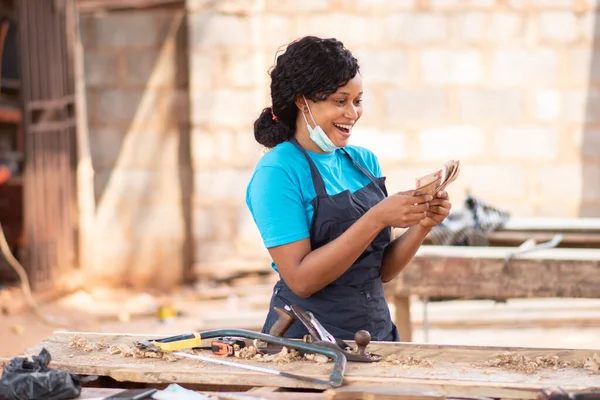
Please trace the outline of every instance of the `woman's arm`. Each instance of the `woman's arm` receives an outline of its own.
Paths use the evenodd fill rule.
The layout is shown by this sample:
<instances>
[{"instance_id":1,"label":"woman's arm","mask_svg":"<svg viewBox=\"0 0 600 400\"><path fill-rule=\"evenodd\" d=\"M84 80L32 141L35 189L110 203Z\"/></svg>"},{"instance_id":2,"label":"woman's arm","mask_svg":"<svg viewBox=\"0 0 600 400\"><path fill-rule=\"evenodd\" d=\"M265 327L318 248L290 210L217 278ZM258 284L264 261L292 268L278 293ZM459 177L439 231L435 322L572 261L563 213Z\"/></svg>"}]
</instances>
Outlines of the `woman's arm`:
<instances>
[{"instance_id":1,"label":"woman's arm","mask_svg":"<svg viewBox=\"0 0 600 400\"><path fill-rule=\"evenodd\" d=\"M284 245L268 248L269 252L285 282L296 295L302 298L306 298L331 283L345 272L358 258L375 238L380 231L386 227L391 226L409 227L419 223L424 217L425 210L429 207L427 202L431 200L431 196L410 196L402 194L395 194L388 197L367 212L353 224L339 237L327 244L311 252L310 239L304 239Z\"/></svg>"},{"instance_id":2,"label":"woman's arm","mask_svg":"<svg viewBox=\"0 0 600 400\"><path fill-rule=\"evenodd\" d=\"M390 281L396 277L413 258L430 230L426 228L421 224L416 224L410 228L400 236L392 241L385 249L382 263L381 272L382 281L385 283Z\"/></svg>"},{"instance_id":3,"label":"woman's arm","mask_svg":"<svg viewBox=\"0 0 600 400\"><path fill-rule=\"evenodd\" d=\"M430 208L426 213L426 217L417 224L408 229L405 233L388 244L384 252L381 270L382 281L385 283L390 281L396 277L413 258L424 240L433 227L443 221L449 214L451 207L447 192L443 191L436 194L436 198L430 202Z\"/></svg>"}]
</instances>

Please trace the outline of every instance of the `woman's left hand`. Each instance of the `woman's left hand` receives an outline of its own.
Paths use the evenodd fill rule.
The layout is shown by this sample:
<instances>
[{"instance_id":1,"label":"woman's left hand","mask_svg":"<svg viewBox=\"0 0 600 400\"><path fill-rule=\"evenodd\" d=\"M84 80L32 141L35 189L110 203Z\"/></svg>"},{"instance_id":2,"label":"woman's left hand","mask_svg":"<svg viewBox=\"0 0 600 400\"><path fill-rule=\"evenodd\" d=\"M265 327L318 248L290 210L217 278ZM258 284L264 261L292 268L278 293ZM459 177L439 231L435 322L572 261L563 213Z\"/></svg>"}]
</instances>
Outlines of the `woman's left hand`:
<instances>
[{"instance_id":1,"label":"woman's left hand","mask_svg":"<svg viewBox=\"0 0 600 400\"><path fill-rule=\"evenodd\" d=\"M426 217L419 222L425 228L429 230L435 226L439 224L449 215L451 207L451 203L448 194L445 190L437 193L433 200L429 203L429 208L426 212Z\"/></svg>"}]
</instances>

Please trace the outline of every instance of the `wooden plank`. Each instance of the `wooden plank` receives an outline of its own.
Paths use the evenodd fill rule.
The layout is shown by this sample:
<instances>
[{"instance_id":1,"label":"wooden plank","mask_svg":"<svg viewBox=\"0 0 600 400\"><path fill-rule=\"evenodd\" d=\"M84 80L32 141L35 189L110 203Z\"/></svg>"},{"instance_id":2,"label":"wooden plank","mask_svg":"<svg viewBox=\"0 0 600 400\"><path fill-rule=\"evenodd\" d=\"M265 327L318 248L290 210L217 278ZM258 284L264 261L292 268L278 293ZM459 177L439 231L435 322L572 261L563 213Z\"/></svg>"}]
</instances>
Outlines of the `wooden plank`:
<instances>
[{"instance_id":1,"label":"wooden plank","mask_svg":"<svg viewBox=\"0 0 600 400\"><path fill-rule=\"evenodd\" d=\"M395 364L389 361L374 363L348 363L345 376L345 385L383 384L403 384L419 386L441 391L448 396L464 395L494 397L533 398L541 388L558 385L572 391L600 389L600 374L591 375L584 368L566 367L556 369L540 368L534 374L487 366L486 362L502 352L513 352L532 358L557 356L563 361L582 362L600 351L596 350L544 349L468 346L449 346L375 342L368 347L370 351L406 360L407 356L421 361L413 365L406 362ZM26 351L25 355L36 355L44 346L52 355L52 366L78 374L108 376L118 381L142 382L152 384L170 383L208 385L231 385L232 381L244 386L265 386L295 388L316 388L312 384L287 378L186 359L168 361L161 359L124 357L120 355L110 355L106 349L87 351L79 347L69 347L69 340L74 333L58 332L36 346ZM237 362L271 368L327 380L333 363L319 364L307 360L280 364L234 359ZM137 340L152 338L158 335L144 335L81 333L80 335L91 343L102 341L106 345L130 345Z\"/></svg>"},{"instance_id":2,"label":"wooden plank","mask_svg":"<svg viewBox=\"0 0 600 400\"><path fill-rule=\"evenodd\" d=\"M509 269L505 268L504 257L513 251L513 248L433 246L424 246L420 248L415 257L398 278L396 294L410 294L432 297L454 297L463 299L482 298L556 297L598 298L600 282L600 249L547 249L519 255L510 260Z\"/></svg>"},{"instance_id":3,"label":"wooden plank","mask_svg":"<svg viewBox=\"0 0 600 400\"><path fill-rule=\"evenodd\" d=\"M487 238L490 246L500 247L501 246L508 247L512 246L517 247L526 241L532 239L537 243L542 243L547 242L553 239L555 232L542 232L520 231L498 231L490 233ZM600 233L561 233L563 237L558 246L560 248L600 248Z\"/></svg>"},{"instance_id":4,"label":"wooden plank","mask_svg":"<svg viewBox=\"0 0 600 400\"><path fill-rule=\"evenodd\" d=\"M551 231L555 232L580 231L590 232L591 231L600 232L600 218L561 218L539 217L514 217L507 220L499 230L500 231L516 230L523 231Z\"/></svg>"}]
</instances>

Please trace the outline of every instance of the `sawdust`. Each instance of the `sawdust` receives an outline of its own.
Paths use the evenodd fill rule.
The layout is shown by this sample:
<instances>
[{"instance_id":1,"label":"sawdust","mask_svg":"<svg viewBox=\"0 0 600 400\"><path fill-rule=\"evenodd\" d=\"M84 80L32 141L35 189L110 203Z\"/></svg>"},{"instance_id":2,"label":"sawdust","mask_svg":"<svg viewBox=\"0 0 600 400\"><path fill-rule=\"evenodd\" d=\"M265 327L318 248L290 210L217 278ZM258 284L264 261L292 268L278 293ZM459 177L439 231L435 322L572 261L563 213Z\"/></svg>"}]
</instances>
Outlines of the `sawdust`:
<instances>
[{"instance_id":1,"label":"sawdust","mask_svg":"<svg viewBox=\"0 0 600 400\"><path fill-rule=\"evenodd\" d=\"M434 362L428 359L422 359L418 357L414 356L410 356L399 354L393 354L384 358L383 361L392 365L397 366L401 366L406 368L415 367L425 367L429 368L434 366Z\"/></svg>"},{"instance_id":2,"label":"sawdust","mask_svg":"<svg viewBox=\"0 0 600 400\"><path fill-rule=\"evenodd\" d=\"M303 357L296 349L288 349L287 347L283 347L279 353L273 354L263 354L254 346L247 346L235 352L234 356L238 358L263 362L273 362L277 364L282 364L305 360L316 362L318 364L323 364L330 361L329 357L319 354L305 354Z\"/></svg>"},{"instance_id":3,"label":"sawdust","mask_svg":"<svg viewBox=\"0 0 600 400\"><path fill-rule=\"evenodd\" d=\"M583 368L589 371L590 374L600 374L600 355L599 355L595 353L593 356L588 358L584 363L584 364Z\"/></svg>"},{"instance_id":4,"label":"sawdust","mask_svg":"<svg viewBox=\"0 0 600 400\"><path fill-rule=\"evenodd\" d=\"M77 334L69 337L69 347L73 347L82 350L86 352L99 351L103 350L111 356L119 355L123 357L142 358L164 359L171 362L176 360L175 356L168 353L157 352L140 349L136 347L125 344L108 345L104 343L104 339L97 341L91 341ZM100 360L105 358L96 358ZM97 359L92 357L89 359Z\"/></svg>"},{"instance_id":5,"label":"sawdust","mask_svg":"<svg viewBox=\"0 0 600 400\"><path fill-rule=\"evenodd\" d=\"M95 351L104 351L111 356L117 356L137 358L163 359L170 362L176 361L179 358L169 353L156 351L144 350L132 345L128 345L123 343L110 345L105 344L103 339L96 341L89 340L79 334L69 337L69 347L77 348L89 353ZM284 364L304 360L312 361L318 364L324 364L331 361L328 357L320 354L305 354L303 357L297 350L284 347L279 353L273 354L263 354L254 346L249 346L239 349L234 353L234 357L246 360L251 360L261 362L272 362L278 364ZM200 350L190 352L193 354L204 354ZM105 359L94 356L90 356L90 359ZM70 357L75 356L71 353Z\"/></svg>"},{"instance_id":6,"label":"sawdust","mask_svg":"<svg viewBox=\"0 0 600 400\"><path fill-rule=\"evenodd\" d=\"M572 361L562 360L557 356L545 356L531 357L515 352L503 352L492 355L492 358L484 362L472 365L478 368L501 368L505 370L529 374L533 374L542 369L550 369L554 371L566 368L584 368L590 371L590 373L600 373L600 357L596 354L584 360L574 360Z\"/></svg>"}]
</instances>

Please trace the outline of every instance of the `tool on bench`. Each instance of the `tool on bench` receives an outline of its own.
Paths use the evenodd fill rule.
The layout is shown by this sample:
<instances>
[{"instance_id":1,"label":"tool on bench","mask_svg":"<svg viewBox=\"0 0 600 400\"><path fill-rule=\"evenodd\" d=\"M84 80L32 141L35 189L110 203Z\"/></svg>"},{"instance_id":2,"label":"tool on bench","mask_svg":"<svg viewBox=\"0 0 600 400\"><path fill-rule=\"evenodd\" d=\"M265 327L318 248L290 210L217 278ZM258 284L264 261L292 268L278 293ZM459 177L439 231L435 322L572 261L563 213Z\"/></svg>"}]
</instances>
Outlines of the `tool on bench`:
<instances>
[{"instance_id":1,"label":"tool on bench","mask_svg":"<svg viewBox=\"0 0 600 400\"><path fill-rule=\"evenodd\" d=\"M212 343L210 347L202 347L196 348L202 350L211 350L215 355L233 356L237 350L238 351L242 348L246 347L246 341L234 338L218 338L210 342Z\"/></svg>"},{"instance_id":2,"label":"tool on bench","mask_svg":"<svg viewBox=\"0 0 600 400\"><path fill-rule=\"evenodd\" d=\"M136 341L135 344L138 348L152 350L171 352L173 355L193 359L245 369L273 374L309 382L319 386L338 387L342 385L347 360L345 354L339 348L322 346L317 344L304 342L241 329L221 329L212 331L196 332L186 335L175 336L159 340L150 340ZM198 356L180 351L187 348L201 348L201 339L212 339L215 338L237 338L256 339L263 342L298 350L300 352L321 354L331 358L334 362L333 368L328 381L284 372L207 357Z\"/></svg>"},{"instance_id":3,"label":"tool on bench","mask_svg":"<svg viewBox=\"0 0 600 400\"><path fill-rule=\"evenodd\" d=\"M336 338L323 327L310 311L306 311L296 305L286 306L282 309L277 307L274 308L279 318L268 333L275 336L282 336L297 318L307 329L309 333L304 339L305 342L314 344L325 347L338 349L342 351L348 361L363 362L376 362L382 359L381 355L369 353L365 350L371 340L371 336L369 332L365 330L357 331L355 335L356 349L341 339ZM259 350L271 353L278 350L277 346L267 345Z\"/></svg>"},{"instance_id":4,"label":"tool on bench","mask_svg":"<svg viewBox=\"0 0 600 400\"><path fill-rule=\"evenodd\" d=\"M192 332L194 333L181 335L173 336L157 340L147 340L134 342L134 345L139 348L150 351L165 352L171 352L180 350L200 347L202 340L200 333L196 332Z\"/></svg>"},{"instance_id":5,"label":"tool on bench","mask_svg":"<svg viewBox=\"0 0 600 400\"><path fill-rule=\"evenodd\" d=\"M557 247L561 243L564 238L562 234L555 234L551 240L543 243L531 246L521 247L514 251L507 254L504 259L504 264L503 271L507 274L510 270L510 261L514 256L531 252L544 249L548 249Z\"/></svg>"}]
</instances>

